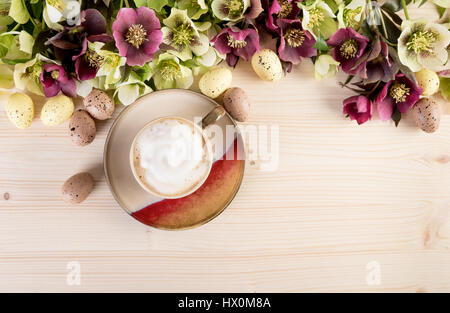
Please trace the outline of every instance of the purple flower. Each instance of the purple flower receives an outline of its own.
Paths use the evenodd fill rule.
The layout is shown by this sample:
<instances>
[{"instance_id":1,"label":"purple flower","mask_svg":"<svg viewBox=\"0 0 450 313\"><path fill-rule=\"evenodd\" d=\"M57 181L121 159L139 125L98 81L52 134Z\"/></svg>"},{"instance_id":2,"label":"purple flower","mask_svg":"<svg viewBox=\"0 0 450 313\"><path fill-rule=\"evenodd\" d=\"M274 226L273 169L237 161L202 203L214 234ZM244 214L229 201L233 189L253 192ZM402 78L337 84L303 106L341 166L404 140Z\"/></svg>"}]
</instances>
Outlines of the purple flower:
<instances>
[{"instance_id":1,"label":"purple flower","mask_svg":"<svg viewBox=\"0 0 450 313\"><path fill-rule=\"evenodd\" d=\"M76 86L75 79L67 74L63 67L59 65L55 64L44 64L42 68L42 72L40 78L40 80L43 86L44 93L46 97L52 97L57 95L60 91L67 96L74 98L77 94L76 93Z\"/></svg>"},{"instance_id":2,"label":"purple flower","mask_svg":"<svg viewBox=\"0 0 450 313\"><path fill-rule=\"evenodd\" d=\"M281 60L294 64L298 64L301 60L302 57L307 58L317 55L317 50L313 47L316 41L310 32L302 29L302 24L300 20L277 19L277 24L279 28L280 38L278 50L278 53Z\"/></svg>"},{"instance_id":3,"label":"purple flower","mask_svg":"<svg viewBox=\"0 0 450 313\"><path fill-rule=\"evenodd\" d=\"M127 64L131 66L142 66L146 63L152 60L154 55L158 50L163 38L163 34L161 30L161 26L158 18L153 10L146 7L140 7L135 10L131 8L123 8L119 10L117 17L112 26L114 38L120 55L127 58Z\"/></svg>"},{"instance_id":4,"label":"purple flower","mask_svg":"<svg viewBox=\"0 0 450 313\"><path fill-rule=\"evenodd\" d=\"M397 74L394 80L387 82L380 91L376 99L377 108L381 120L385 121L390 119L394 110L394 105L402 113L407 112L418 100L423 90L403 74Z\"/></svg>"},{"instance_id":5,"label":"purple flower","mask_svg":"<svg viewBox=\"0 0 450 313\"><path fill-rule=\"evenodd\" d=\"M387 82L395 78L395 75L398 71L398 66L392 59L389 55L388 45L377 37L372 46L370 54L367 58L367 61L364 84L372 83L380 81Z\"/></svg>"},{"instance_id":6,"label":"purple flower","mask_svg":"<svg viewBox=\"0 0 450 313\"><path fill-rule=\"evenodd\" d=\"M235 27L231 27L229 28L225 28L217 35L211 40L214 44L215 48L222 54L226 54L226 60L229 66L235 66L240 56L247 61L252 57L255 52L260 50L259 45L259 38L258 33L253 29L249 29L241 30Z\"/></svg>"},{"instance_id":7,"label":"purple flower","mask_svg":"<svg viewBox=\"0 0 450 313\"><path fill-rule=\"evenodd\" d=\"M348 74L353 75L362 74L363 78L365 75L367 60L362 58L365 52L365 50L369 42L369 39L348 27L340 29L334 34L330 38L327 42L328 45L334 47L333 54L333 58L340 63L343 71Z\"/></svg>"},{"instance_id":8,"label":"purple flower","mask_svg":"<svg viewBox=\"0 0 450 313\"><path fill-rule=\"evenodd\" d=\"M270 30L274 32L278 30L279 26L277 24L277 19L295 19L299 16L300 10L298 4L302 0L274 0L268 10L268 14L266 18L266 27Z\"/></svg>"},{"instance_id":9,"label":"purple flower","mask_svg":"<svg viewBox=\"0 0 450 313\"><path fill-rule=\"evenodd\" d=\"M343 101L343 113L348 115L351 120L356 120L358 124L363 124L371 118L373 109L372 106L372 102L364 96L360 95L358 96L353 96L348 98Z\"/></svg>"},{"instance_id":10,"label":"purple flower","mask_svg":"<svg viewBox=\"0 0 450 313\"><path fill-rule=\"evenodd\" d=\"M102 14L97 9L88 9L81 12L81 24L74 26L65 26L63 30L48 40L47 43L54 46L56 58L61 61L70 72L75 71L79 80L85 80L94 78L100 65L99 62L101 60L95 52L88 49L88 42L101 42L106 43L112 41L112 37L106 33L106 21Z\"/></svg>"}]
</instances>

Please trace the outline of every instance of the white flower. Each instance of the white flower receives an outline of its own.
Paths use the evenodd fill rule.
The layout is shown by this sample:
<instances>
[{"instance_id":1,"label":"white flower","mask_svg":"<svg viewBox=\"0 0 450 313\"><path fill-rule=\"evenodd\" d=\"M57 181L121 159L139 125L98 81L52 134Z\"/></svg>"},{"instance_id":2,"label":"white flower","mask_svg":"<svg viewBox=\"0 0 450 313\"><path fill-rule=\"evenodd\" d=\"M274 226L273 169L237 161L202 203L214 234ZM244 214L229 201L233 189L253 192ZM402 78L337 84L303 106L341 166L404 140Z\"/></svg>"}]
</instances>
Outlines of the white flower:
<instances>
[{"instance_id":1,"label":"white flower","mask_svg":"<svg viewBox=\"0 0 450 313\"><path fill-rule=\"evenodd\" d=\"M315 63L315 75L316 79L320 81L324 78L330 78L335 76L338 70L338 68L339 62L335 61L330 55L320 55L317 59Z\"/></svg>"},{"instance_id":2,"label":"white flower","mask_svg":"<svg viewBox=\"0 0 450 313\"><path fill-rule=\"evenodd\" d=\"M337 31L337 24L335 21L336 16L328 5L322 0L316 0L311 3L299 4L303 12L302 26L304 30L310 31L316 39L320 32L326 40L333 34Z\"/></svg>"},{"instance_id":3,"label":"white flower","mask_svg":"<svg viewBox=\"0 0 450 313\"><path fill-rule=\"evenodd\" d=\"M450 33L448 29L442 25L430 22L425 19L417 20L405 20L402 24L402 32L398 40L398 54L401 62L410 68L413 72L417 72L423 68L427 68L434 71L440 71L450 68L448 63L449 55L448 49L450 42Z\"/></svg>"},{"instance_id":4,"label":"white flower","mask_svg":"<svg viewBox=\"0 0 450 313\"><path fill-rule=\"evenodd\" d=\"M122 104L128 106L134 102L140 97L153 91L152 89L143 82L141 80L136 74L132 72L126 81L123 82L118 85L114 95Z\"/></svg>"},{"instance_id":5,"label":"white flower","mask_svg":"<svg viewBox=\"0 0 450 313\"><path fill-rule=\"evenodd\" d=\"M339 9L337 17L339 23L339 27L342 28L350 27L356 30L360 27L364 19L365 8L366 2L365 0L354 0L347 4L342 3L339 5Z\"/></svg>"},{"instance_id":6,"label":"white flower","mask_svg":"<svg viewBox=\"0 0 450 313\"><path fill-rule=\"evenodd\" d=\"M46 0L46 4L47 14L51 23L57 23L63 18L67 20L67 25L74 25L79 24L80 20L80 8L81 6L79 2L74 0Z\"/></svg>"}]
</instances>

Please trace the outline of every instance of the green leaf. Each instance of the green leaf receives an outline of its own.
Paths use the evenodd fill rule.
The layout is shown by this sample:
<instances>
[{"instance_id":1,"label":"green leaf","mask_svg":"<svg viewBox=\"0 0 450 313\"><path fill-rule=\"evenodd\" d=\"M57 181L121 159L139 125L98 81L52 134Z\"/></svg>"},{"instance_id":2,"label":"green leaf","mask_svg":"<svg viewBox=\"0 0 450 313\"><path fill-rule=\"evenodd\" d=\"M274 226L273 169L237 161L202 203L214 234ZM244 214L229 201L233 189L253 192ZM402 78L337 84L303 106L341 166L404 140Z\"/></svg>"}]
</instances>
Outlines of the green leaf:
<instances>
[{"instance_id":1,"label":"green leaf","mask_svg":"<svg viewBox=\"0 0 450 313\"><path fill-rule=\"evenodd\" d=\"M388 0L383 4L382 8L385 10L392 11L390 12L395 12L399 11L403 9L401 2L401 0ZM413 0L406 0L406 5L408 5Z\"/></svg>"},{"instance_id":2,"label":"green leaf","mask_svg":"<svg viewBox=\"0 0 450 313\"><path fill-rule=\"evenodd\" d=\"M387 40L392 43L397 43L398 38L400 37L401 31L399 27L390 20L384 12L382 12L382 17L386 27L387 35ZM384 34L383 26L379 25L378 27L380 31Z\"/></svg>"},{"instance_id":3,"label":"green leaf","mask_svg":"<svg viewBox=\"0 0 450 313\"><path fill-rule=\"evenodd\" d=\"M446 11L446 8L438 6L437 4L436 7L436 8L438 12L439 16L439 18L442 18L444 15Z\"/></svg>"},{"instance_id":4,"label":"green leaf","mask_svg":"<svg viewBox=\"0 0 450 313\"><path fill-rule=\"evenodd\" d=\"M9 14L9 16L13 18L16 22L20 24L24 24L27 23L30 17L29 13L23 1L24 0L12 0L10 9Z\"/></svg>"},{"instance_id":5,"label":"green leaf","mask_svg":"<svg viewBox=\"0 0 450 313\"><path fill-rule=\"evenodd\" d=\"M319 33L319 35L317 39L315 44L314 44L313 48L315 48L320 51L326 53L329 49L325 40L321 33Z\"/></svg>"},{"instance_id":6,"label":"green leaf","mask_svg":"<svg viewBox=\"0 0 450 313\"><path fill-rule=\"evenodd\" d=\"M324 1L330 8L333 12L334 13L336 13L337 12L339 8L335 1L336 0L324 0Z\"/></svg>"},{"instance_id":7,"label":"green leaf","mask_svg":"<svg viewBox=\"0 0 450 313\"><path fill-rule=\"evenodd\" d=\"M425 4L428 0L422 0L420 4L419 3L419 7L420 7Z\"/></svg>"},{"instance_id":8,"label":"green leaf","mask_svg":"<svg viewBox=\"0 0 450 313\"><path fill-rule=\"evenodd\" d=\"M146 6L150 8L155 10L157 12L161 12L162 8L169 3L169 0L134 0L136 7Z\"/></svg>"},{"instance_id":9,"label":"green leaf","mask_svg":"<svg viewBox=\"0 0 450 313\"><path fill-rule=\"evenodd\" d=\"M391 118L395 123L395 125L397 128L401 119L401 115L400 110L399 112L397 108L396 107L391 117Z\"/></svg>"}]
</instances>

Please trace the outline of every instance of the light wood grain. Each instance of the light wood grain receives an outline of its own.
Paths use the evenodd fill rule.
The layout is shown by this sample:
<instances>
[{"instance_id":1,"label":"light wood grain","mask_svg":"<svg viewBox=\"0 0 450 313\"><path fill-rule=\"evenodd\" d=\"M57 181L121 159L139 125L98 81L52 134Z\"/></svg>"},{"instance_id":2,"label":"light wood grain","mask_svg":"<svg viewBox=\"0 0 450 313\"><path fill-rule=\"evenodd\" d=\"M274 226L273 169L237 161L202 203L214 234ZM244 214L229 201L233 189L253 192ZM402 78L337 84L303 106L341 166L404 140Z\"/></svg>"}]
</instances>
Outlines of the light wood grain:
<instances>
[{"instance_id":1,"label":"light wood grain","mask_svg":"<svg viewBox=\"0 0 450 313\"><path fill-rule=\"evenodd\" d=\"M197 229L179 232L158 231L138 223L120 209L107 188L102 169L102 149L111 121L98 123L98 136L91 145L81 148L71 144L66 125L45 128L37 117L30 129L23 131L14 128L7 119L4 109L6 93L0 98L0 291L65 291L70 292L103 291L210 291L276 292L283 291L404 291L411 292L450 291L450 115L444 116L439 130L434 134L425 134L415 127L410 117L405 118L397 129L392 122L383 123L378 120L359 126L342 116L341 101L352 92L341 89L335 79L318 82L313 79L313 67L307 60L281 81L273 84L260 81L247 63L241 62L233 73L233 85L244 88L252 101L251 125L277 124L280 131L280 157L278 171L265 172L249 165L240 192L229 208L212 222ZM92 171L96 181L96 188L85 203L75 206L65 204L60 198L60 188L64 180L73 174L85 170ZM81 286L68 286L66 264L77 260L81 265ZM381 285L367 285L367 263L377 261L381 268ZM432 17L433 9L428 5L420 13ZM38 113L43 100L35 97ZM2 199L5 192L10 194L10 200ZM419 16L418 10L412 10L412 16Z\"/></svg>"}]
</instances>

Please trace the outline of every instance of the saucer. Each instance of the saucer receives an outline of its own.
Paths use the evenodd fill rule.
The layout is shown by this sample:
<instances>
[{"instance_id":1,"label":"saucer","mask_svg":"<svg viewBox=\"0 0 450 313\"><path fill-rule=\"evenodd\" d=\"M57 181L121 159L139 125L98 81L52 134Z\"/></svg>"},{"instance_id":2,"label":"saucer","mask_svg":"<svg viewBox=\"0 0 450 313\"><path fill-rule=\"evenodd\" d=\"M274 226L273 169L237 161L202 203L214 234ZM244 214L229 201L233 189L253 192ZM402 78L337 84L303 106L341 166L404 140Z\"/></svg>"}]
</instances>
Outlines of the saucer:
<instances>
[{"instance_id":1,"label":"saucer","mask_svg":"<svg viewBox=\"0 0 450 313\"><path fill-rule=\"evenodd\" d=\"M167 116L178 116L194 121L196 117L203 117L217 105L215 101L203 95L192 91L179 89L169 89L153 92L140 98L134 103L123 110L113 123L106 139L104 151L104 168L106 180L115 199L126 212L139 221L145 224L156 228L168 230L178 230L191 228L205 224L220 214L231 202L237 193L242 182L245 166L245 152L241 133L233 119L227 114L215 124L210 126L206 130L211 134L210 139L216 147L214 153L214 161L210 174L202 186L193 193L182 198L174 199L163 199L150 194L143 189L133 176L129 160L129 153L133 139L143 126L152 120ZM219 130L223 136L217 135L214 129Z\"/></svg>"}]
</instances>

